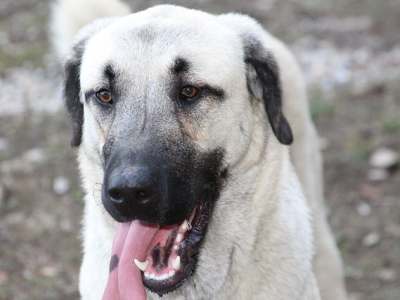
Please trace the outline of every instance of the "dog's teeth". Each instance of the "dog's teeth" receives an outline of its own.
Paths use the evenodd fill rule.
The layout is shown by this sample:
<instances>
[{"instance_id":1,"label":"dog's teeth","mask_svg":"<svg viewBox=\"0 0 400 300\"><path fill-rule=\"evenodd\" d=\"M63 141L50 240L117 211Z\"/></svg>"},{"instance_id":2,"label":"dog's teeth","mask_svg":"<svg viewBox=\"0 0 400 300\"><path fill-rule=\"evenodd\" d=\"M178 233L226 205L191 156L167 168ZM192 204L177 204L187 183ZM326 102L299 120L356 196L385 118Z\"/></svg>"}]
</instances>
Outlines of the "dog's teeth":
<instances>
[{"instance_id":1,"label":"dog's teeth","mask_svg":"<svg viewBox=\"0 0 400 300\"><path fill-rule=\"evenodd\" d=\"M189 223L192 224L194 218L196 213L197 209L195 209L189 218Z\"/></svg>"},{"instance_id":2,"label":"dog's teeth","mask_svg":"<svg viewBox=\"0 0 400 300\"><path fill-rule=\"evenodd\" d=\"M168 276L169 278L174 276L175 275L175 271L171 270L170 272L169 270Z\"/></svg>"},{"instance_id":3,"label":"dog's teeth","mask_svg":"<svg viewBox=\"0 0 400 300\"><path fill-rule=\"evenodd\" d=\"M174 245L173 248L173 250L177 251L179 249L178 245Z\"/></svg>"},{"instance_id":4,"label":"dog's teeth","mask_svg":"<svg viewBox=\"0 0 400 300\"><path fill-rule=\"evenodd\" d=\"M185 219L181 225L179 229L183 232L187 231L188 227L187 228L187 223L188 223L186 219Z\"/></svg>"},{"instance_id":5,"label":"dog's teeth","mask_svg":"<svg viewBox=\"0 0 400 300\"><path fill-rule=\"evenodd\" d=\"M191 229L191 225L185 218L184 222L183 222L181 227L184 232L185 232Z\"/></svg>"},{"instance_id":6,"label":"dog's teeth","mask_svg":"<svg viewBox=\"0 0 400 300\"><path fill-rule=\"evenodd\" d=\"M134 259L134 262L137 267L142 271L146 271L144 270L146 269L148 265L148 261L147 260L143 262L140 261L136 259Z\"/></svg>"},{"instance_id":7,"label":"dog's teeth","mask_svg":"<svg viewBox=\"0 0 400 300\"><path fill-rule=\"evenodd\" d=\"M182 233L178 233L176 237L176 243L180 243L183 239L183 234Z\"/></svg>"},{"instance_id":8,"label":"dog's teeth","mask_svg":"<svg viewBox=\"0 0 400 300\"><path fill-rule=\"evenodd\" d=\"M172 263L172 266L174 270L179 270L180 268L181 263L180 259L180 255L179 257L178 255Z\"/></svg>"},{"instance_id":9,"label":"dog's teeth","mask_svg":"<svg viewBox=\"0 0 400 300\"><path fill-rule=\"evenodd\" d=\"M167 274L157 275L155 277L156 280L160 281L164 280L168 278L168 272Z\"/></svg>"}]
</instances>

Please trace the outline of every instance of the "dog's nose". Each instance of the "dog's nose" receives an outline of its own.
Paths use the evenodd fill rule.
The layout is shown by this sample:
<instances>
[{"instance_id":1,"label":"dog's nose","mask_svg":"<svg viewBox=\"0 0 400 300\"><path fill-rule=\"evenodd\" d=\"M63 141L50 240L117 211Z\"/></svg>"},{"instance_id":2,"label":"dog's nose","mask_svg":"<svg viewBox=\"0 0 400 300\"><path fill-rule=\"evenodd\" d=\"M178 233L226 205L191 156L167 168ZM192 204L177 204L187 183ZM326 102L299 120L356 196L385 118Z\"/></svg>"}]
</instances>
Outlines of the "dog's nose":
<instances>
[{"instance_id":1,"label":"dog's nose","mask_svg":"<svg viewBox=\"0 0 400 300\"><path fill-rule=\"evenodd\" d=\"M150 169L144 166L128 166L130 167L119 168L113 171L109 179L107 190L109 198L115 205L128 205L132 207L139 207L143 208L148 205L149 205L155 200L157 192L157 184L150 171Z\"/></svg>"}]
</instances>

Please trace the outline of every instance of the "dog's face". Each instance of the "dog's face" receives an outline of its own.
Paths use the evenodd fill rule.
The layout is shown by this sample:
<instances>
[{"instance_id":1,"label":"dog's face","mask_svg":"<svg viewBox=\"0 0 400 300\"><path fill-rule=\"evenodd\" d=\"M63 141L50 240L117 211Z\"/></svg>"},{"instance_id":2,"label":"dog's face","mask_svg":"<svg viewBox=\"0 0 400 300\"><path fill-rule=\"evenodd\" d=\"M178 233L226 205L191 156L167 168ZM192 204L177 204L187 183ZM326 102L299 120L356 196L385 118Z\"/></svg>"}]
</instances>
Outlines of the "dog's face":
<instances>
[{"instance_id":1,"label":"dog's face","mask_svg":"<svg viewBox=\"0 0 400 300\"><path fill-rule=\"evenodd\" d=\"M265 107L272 130L281 142L287 144L292 140L290 128L281 112L279 81L276 65L257 40L245 37L232 30L216 17L201 12L172 7L157 8L116 20L106 21L107 25L77 43L71 59L66 66L66 101L74 123L73 145L82 145L102 167L104 179L102 183L102 201L105 208L117 222L139 220L149 226L158 225L166 234L157 234L146 250L147 266L142 267L144 284L152 290L160 294L176 289L194 270L208 224L212 219L212 213L231 168L241 160L251 143L251 132L255 121L254 114L256 95L265 102Z\"/></svg>"}]
</instances>

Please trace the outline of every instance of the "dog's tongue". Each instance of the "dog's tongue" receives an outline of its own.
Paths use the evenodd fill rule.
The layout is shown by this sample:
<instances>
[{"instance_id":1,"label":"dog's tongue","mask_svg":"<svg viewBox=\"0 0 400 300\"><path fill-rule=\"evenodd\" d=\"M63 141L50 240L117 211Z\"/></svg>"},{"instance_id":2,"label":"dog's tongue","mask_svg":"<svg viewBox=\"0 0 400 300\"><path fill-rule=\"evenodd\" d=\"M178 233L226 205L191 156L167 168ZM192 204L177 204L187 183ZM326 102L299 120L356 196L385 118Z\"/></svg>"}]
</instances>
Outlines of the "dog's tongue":
<instances>
[{"instance_id":1,"label":"dog's tongue","mask_svg":"<svg viewBox=\"0 0 400 300\"><path fill-rule=\"evenodd\" d=\"M153 226L145 225L138 221L134 221L130 223L124 223L119 225L114 239L112 251L112 256L110 264L110 272L106 288L103 296L103 300L142 300L146 299L146 295L142 280L141 272L133 262L135 258L143 262L145 260L147 251L153 238L160 228Z\"/></svg>"}]
</instances>

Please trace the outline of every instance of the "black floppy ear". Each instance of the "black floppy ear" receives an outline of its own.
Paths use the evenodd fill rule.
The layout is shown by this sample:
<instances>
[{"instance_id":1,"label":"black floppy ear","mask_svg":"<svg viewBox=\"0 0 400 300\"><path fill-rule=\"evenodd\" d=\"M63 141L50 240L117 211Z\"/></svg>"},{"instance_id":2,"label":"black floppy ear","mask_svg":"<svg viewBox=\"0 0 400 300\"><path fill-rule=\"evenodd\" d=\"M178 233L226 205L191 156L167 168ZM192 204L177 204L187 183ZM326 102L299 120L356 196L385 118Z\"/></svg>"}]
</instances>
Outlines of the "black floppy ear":
<instances>
[{"instance_id":1,"label":"black floppy ear","mask_svg":"<svg viewBox=\"0 0 400 300\"><path fill-rule=\"evenodd\" d=\"M83 116L84 110L83 105L80 101L80 95L81 91L80 84L80 67L81 63L82 51L80 47L75 47L73 53L74 51L73 57L65 63L65 69L64 96L65 104L71 118L72 122L73 136L72 135L71 145L75 147L79 146L81 144L82 136L83 120Z\"/></svg>"},{"instance_id":2,"label":"black floppy ear","mask_svg":"<svg viewBox=\"0 0 400 300\"><path fill-rule=\"evenodd\" d=\"M253 68L256 76L247 75L248 84L247 84L251 94L257 97L258 95L262 98L269 122L275 135L281 144L290 145L293 141L293 134L290 126L282 111L282 94L278 66L274 58L259 42L253 40L247 42L245 46L245 61L248 66L248 74L251 70L249 69ZM255 90L258 87L262 90L259 92Z\"/></svg>"},{"instance_id":3,"label":"black floppy ear","mask_svg":"<svg viewBox=\"0 0 400 300\"><path fill-rule=\"evenodd\" d=\"M80 100L81 89L80 82L80 72L82 56L88 39L96 33L113 23L119 17L111 17L107 18L98 19L87 25L77 34L77 39L70 52L69 59L66 61L64 69L65 73L64 90L64 98L66 106L72 121L73 134L71 142L72 146L76 147L81 144L82 138L84 107ZM61 49L59 53L64 53Z\"/></svg>"}]
</instances>

